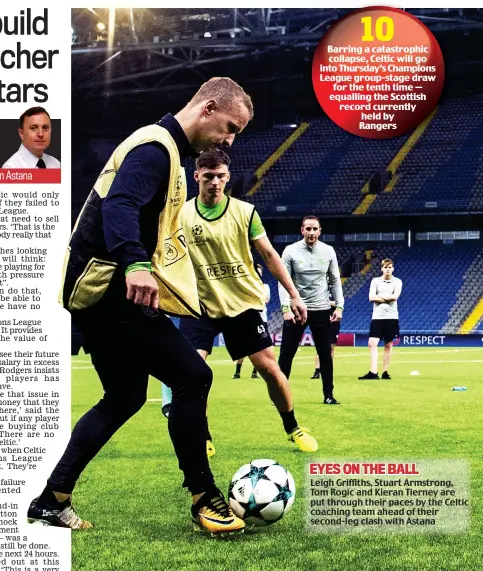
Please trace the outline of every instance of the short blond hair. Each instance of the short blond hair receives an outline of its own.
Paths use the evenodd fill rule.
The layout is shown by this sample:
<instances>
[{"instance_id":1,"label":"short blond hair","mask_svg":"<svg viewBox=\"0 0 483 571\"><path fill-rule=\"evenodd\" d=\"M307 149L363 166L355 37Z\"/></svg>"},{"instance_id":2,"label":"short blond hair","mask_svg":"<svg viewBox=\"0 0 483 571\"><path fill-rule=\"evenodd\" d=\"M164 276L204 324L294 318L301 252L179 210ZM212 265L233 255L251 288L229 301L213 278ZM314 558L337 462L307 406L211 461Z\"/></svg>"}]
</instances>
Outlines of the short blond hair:
<instances>
[{"instance_id":1,"label":"short blond hair","mask_svg":"<svg viewBox=\"0 0 483 571\"><path fill-rule=\"evenodd\" d=\"M249 112L251 120L254 114L253 105L251 98L243 89L240 85L233 80L227 77L213 77L202 85L190 101L189 104L194 105L206 100L213 99L222 107L229 108L232 106L234 101L239 101L246 107Z\"/></svg>"},{"instance_id":2,"label":"short blond hair","mask_svg":"<svg viewBox=\"0 0 483 571\"><path fill-rule=\"evenodd\" d=\"M384 268L389 265L394 265L393 261L390 259L383 259L381 262L381 268Z\"/></svg>"}]
</instances>

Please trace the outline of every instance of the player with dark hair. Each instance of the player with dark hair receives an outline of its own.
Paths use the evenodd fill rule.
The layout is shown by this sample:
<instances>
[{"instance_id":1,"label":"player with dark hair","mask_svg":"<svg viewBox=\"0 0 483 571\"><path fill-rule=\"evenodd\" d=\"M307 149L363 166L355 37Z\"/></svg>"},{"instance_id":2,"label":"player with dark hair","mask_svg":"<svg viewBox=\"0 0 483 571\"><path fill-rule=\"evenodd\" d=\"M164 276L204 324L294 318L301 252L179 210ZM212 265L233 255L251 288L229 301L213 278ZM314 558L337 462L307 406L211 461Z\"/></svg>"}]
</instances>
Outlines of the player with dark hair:
<instances>
[{"instance_id":1,"label":"player with dark hair","mask_svg":"<svg viewBox=\"0 0 483 571\"><path fill-rule=\"evenodd\" d=\"M317 443L308 430L300 427L295 417L290 390L287 380L277 364L270 336L261 314L265 306L266 295L262 280L256 271L251 251L252 245L257 249L269 271L283 284L291 298L295 314L293 318L305 322L306 309L277 253L266 236L261 220L253 205L225 195L224 190L230 178L229 160L224 153L212 151L202 154L196 161L195 179L199 186L199 195L186 203L182 211L182 223L190 255L196 274L200 300L206 312L200 319L181 318L179 327L205 360L211 352L216 335L223 333L227 349L233 361L248 356L255 368L266 382L270 398L279 412L289 441L294 442L301 451L313 452L317 451Z\"/></svg>"},{"instance_id":2,"label":"player with dark hair","mask_svg":"<svg viewBox=\"0 0 483 571\"><path fill-rule=\"evenodd\" d=\"M371 361L370 371L358 379L367 380L379 379L378 370L378 344L380 339L384 340L383 370L381 378L387 380L391 379L388 371L391 359L393 340L399 336L399 317L397 303L402 290L402 281L394 276L394 262L389 258L381 260L381 276L372 279L369 294L369 299L373 304L373 312L370 327L368 343Z\"/></svg>"},{"instance_id":3,"label":"player with dark hair","mask_svg":"<svg viewBox=\"0 0 483 571\"><path fill-rule=\"evenodd\" d=\"M320 220L315 215L308 215L302 221L301 231L303 239L285 248L282 259L308 309L308 316L306 324L296 322L288 294L280 284L279 293L284 320L282 340L279 361L280 367L289 379L293 360L306 326L310 325L316 349L320 359L324 404L339 404L333 394L333 361L331 356L330 321L341 321L344 301L337 258L333 247L319 241L321 230ZM330 293L332 293L336 307L331 316Z\"/></svg>"},{"instance_id":4,"label":"player with dark hair","mask_svg":"<svg viewBox=\"0 0 483 571\"><path fill-rule=\"evenodd\" d=\"M116 431L144 405L149 374L166 382L172 387L173 397L168 427L185 485L192 494L192 518L195 525L213 534L241 532L246 524L234 515L214 481L206 453L206 404L213 373L193 347L177 329L166 314L201 316L194 269L188 254L180 217L186 198L186 180L182 162L196 151L207 150L219 145L231 145L237 133L243 130L253 114L252 102L241 87L229 78L213 78L204 84L190 102L174 116L169 114L155 124L139 129L116 148L97 180L76 223L69 246L62 297L75 325L81 330L89 344L92 360L104 390L103 398L77 422L65 452L49 478L42 494L32 502L28 510L29 522L41 521L50 525L79 529L91 527L89 522L80 518L72 507L71 496L80 474Z\"/></svg>"}]
</instances>

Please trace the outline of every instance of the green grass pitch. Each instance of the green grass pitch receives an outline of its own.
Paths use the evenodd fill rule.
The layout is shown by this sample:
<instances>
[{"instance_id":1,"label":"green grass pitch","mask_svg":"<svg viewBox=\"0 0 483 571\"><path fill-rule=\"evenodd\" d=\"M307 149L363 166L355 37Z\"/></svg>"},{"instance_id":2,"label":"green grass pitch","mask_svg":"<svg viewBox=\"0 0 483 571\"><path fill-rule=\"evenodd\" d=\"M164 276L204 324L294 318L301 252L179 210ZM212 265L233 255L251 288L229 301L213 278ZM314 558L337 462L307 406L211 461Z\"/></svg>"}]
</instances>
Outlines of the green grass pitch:
<instances>
[{"instance_id":1,"label":"green grass pitch","mask_svg":"<svg viewBox=\"0 0 483 571\"><path fill-rule=\"evenodd\" d=\"M235 369L224 348L217 348L209 359L215 375L209 402L209 420L217 452L211 463L218 484L225 493L232 475L243 464L255 458L273 458L292 472L298 488L294 508L277 524L230 540L217 540L192 531L189 515L190 498L180 485L182 480L167 432L167 422L160 412L160 384L151 378L148 401L142 410L121 429L82 474L73 498L79 514L95 523L95 529L73 533L73 571L160 571L174 569L195 571L374 570L471 570L482 569L482 551L481 386L483 355L482 349L422 348L395 348L391 369L392 381L359 381L356 377L368 371L368 351L362 348L336 348L334 393L342 406L323 406L320 380L309 380L314 368L314 349L300 348L294 363L291 384L299 424L311 427L319 443L319 451L312 460L376 460L465 459L469 462L471 478L471 524L469 533L457 535L429 534L328 534L307 532L304 488L309 457L287 442L278 413L269 401L263 380L251 380L251 364L246 360L240 381L230 379ZM87 356L73 357L72 383L73 423L101 396L101 386ZM450 391L455 384L468 387L466 392ZM420 376L410 376L411 371L418 371Z\"/></svg>"}]
</instances>

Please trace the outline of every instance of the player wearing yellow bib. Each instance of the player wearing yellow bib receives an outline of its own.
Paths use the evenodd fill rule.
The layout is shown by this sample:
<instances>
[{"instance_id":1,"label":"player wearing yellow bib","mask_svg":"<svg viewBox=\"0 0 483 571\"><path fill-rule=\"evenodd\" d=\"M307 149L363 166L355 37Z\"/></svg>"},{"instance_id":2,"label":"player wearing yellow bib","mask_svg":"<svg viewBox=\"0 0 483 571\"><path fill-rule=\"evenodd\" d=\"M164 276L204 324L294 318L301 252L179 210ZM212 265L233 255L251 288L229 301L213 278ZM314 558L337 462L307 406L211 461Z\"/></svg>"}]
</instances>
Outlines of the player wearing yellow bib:
<instances>
[{"instance_id":1,"label":"player wearing yellow bib","mask_svg":"<svg viewBox=\"0 0 483 571\"><path fill-rule=\"evenodd\" d=\"M266 293L261 279L256 270L250 249L252 245L257 249L268 269L289 293L296 318L304 323L306 316L306 308L280 258L268 239L259 216L253 205L225 195L223 191L230 178L229 166L230 160L225 153L218 151L209 151L202 154L196 161L195 179L199 186L199 196L187 202L182 210L181 219L188 249L195 271L200 301L206 312L200 319L180 318L180 329L205 359L211 352L216 335L223 333L227 350L234 361L247 356L266 383L270 397L280 414L289 440L295 443L302 451L313 452L317 450L317 443L308 430L298 426L294 413L291 394L287 379L278 366L272 346L272 342L260 312L264 310Z\"/></svg>"},{"instance_id":2,"label":"player wearing yellow bib","mask_svg":"<svg viewBox=\"0 0 483 571\"><path fill-rule=\"evenodd\" d=\"M73 529L87 529L93 525L78 516L72 505L72 492L82 472L120 427L141 408L146 400L149 375L169 383L174 393L167 427L185 480L183 484L192 494L191 518L196 528L217 535L243 532L246 523L235 515L215 484L206 453L206 404L213 373L193 347L168 319L168 314L201 315L195 275L187 250L180 219L180 212L185 203L187 191L183 162L195 152L233 143L235 136L243 130L253 114L252 100L235 81L225 77L216 77L204 83L190 101L175 115L167 115L158 123L138 129L115 149L95 183L78 219L69 243L64 270L62 302L88 343L92 360L103 388L102 399L78 420L64 453L52 472L42 493L30 503L27 515L29 522Z\"/></svg>"}]
</instances>

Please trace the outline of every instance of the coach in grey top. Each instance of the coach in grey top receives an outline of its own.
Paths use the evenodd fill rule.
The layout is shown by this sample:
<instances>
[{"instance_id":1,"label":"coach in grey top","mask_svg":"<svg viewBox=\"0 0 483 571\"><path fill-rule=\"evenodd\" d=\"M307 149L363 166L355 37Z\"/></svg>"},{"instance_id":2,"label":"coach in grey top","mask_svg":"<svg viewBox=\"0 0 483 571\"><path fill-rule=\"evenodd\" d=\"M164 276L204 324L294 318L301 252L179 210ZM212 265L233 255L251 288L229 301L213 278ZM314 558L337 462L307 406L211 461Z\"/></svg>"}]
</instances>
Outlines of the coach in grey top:
<instances>
[{"instance_id":1,"label":"coach in grey top","mask_svg":"<svg viewBox=\"0 0 483 571\"><path fill-rule=\"evenodd\" d=\"M371 361L370 371L358 379L364 380L379 379L378 370L378 344L380 339L384 339L384 350L382 379L391 379L388 370L392 352L393 340L399 336L399 318L397 302L402 290L402 280L393 276L394 266L393 261L389 259L383 259L381 263L382 276L372 279L369 294L369 299L373 304L373 310L368 343Z\"/></svg>"},{"instance_id":2,"label":"coach in grey top","mask_svg":"<svg viewBox=\"0 0 483 571\"><path fill-rule=\"evenodd\" d=\"M311 215L303 218L301 231L303 239L285 248L282 258L302 299L307 307L308 315L306 324L297 323L290 306L290 297L283 287L279 286L279 294L284 320L282 340L279 361L280 368L289 379L293 360L306 327L310 326L317 352L319 356L325 404L339 404L333 395L333 366L330 341L330 321L339 321L342 317L344 301L338 264L334 248L318 240L321 232L320 220L315 216ZM330 292L336 302L336 309L331 316Z\"/></svg>"}]
</instances>

